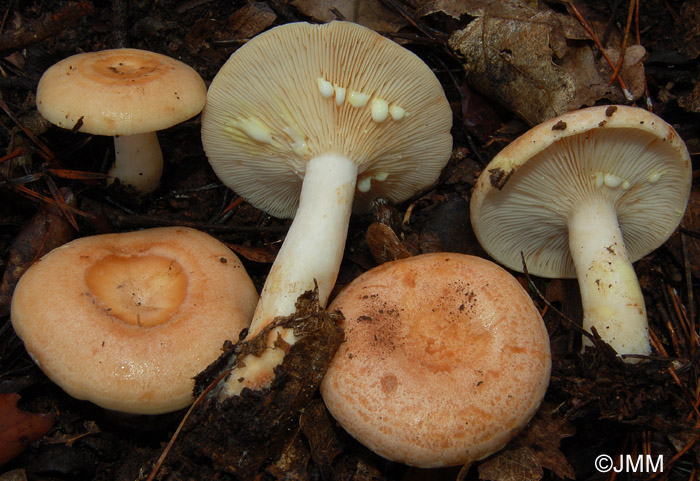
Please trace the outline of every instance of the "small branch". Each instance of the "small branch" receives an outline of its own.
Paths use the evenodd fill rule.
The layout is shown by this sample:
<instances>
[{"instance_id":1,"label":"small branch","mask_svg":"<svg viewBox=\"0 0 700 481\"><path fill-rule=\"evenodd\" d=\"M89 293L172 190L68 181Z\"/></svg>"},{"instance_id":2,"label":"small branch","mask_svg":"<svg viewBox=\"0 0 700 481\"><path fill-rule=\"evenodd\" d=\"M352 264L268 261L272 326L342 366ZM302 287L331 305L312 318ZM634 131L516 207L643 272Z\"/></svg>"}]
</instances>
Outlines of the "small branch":
<instances>
[{"instance_id":1,"label":"small branch","mask_svg":"<svg viewBox=\"0 0 700 481\"><path fill-rule=\"evenodd\" d=\"M612 74L608 85L612 85L618 77L623 64L630 33L631 26L633 19L636 3L637 5L637 0L630 0L628 12L628 16L625 29L623 40L620 50L618 61L614 69Z\"/></svg>"},{"instance_id":2,"label":"small branch","mask_svg":"<svg viewBox=\"0 0 700 481\"><path fill-rule=\"evenodd\" d=\"M567 4L571 11L581 24L589 35L589 36L601 53L611 69L614 70L615 66L600 41L596 33L584 18L576 7L573 2ZM622 78L617 76L617 81L627 100L632 101L633 97Z\"/></svg>"},{"instance_id":3,"label":"small branch","mask_svg":"<svg viewBox=\"0 0 700 481\"><path fill-rule=\"evenodd\" d=\"M152 469L146 481L153 481L158 472L162 466L167 456L171 450L181 431L193 411L202 401L211 390L223 379L230 373L230 369L224 371L215 379L200 394L187 411L158 459Z\"/></svg>"},{"instance_id":4,"label":"small branch","mask_svg":"<svg viewBox=\"0 0 700 481\"><path fill-rule=\"evenodd\" d=\"M66 5L57 11L48 13L19 29L0 35L0 55L4 56L18 50L34 45L63 31L75 25L83 17L92 13L94 9L92 2L86 1L81 2L73 2Z\"/></svg>"},{"instance_id":5,"label":"small branch","mask_svg":"<svg viewBox=\"0 0 700 481\"><path fill-rule=\"evenodd\" d=\"M592 334L585 330L578 324L549 302L537 287L531 278L527 267L523 252L520 252L521 256L523 271L530 286L541 300L551 309L563 319L566 321L583 335L588 338L593 342L595 338Z\"/></svg>"}]
</instances>

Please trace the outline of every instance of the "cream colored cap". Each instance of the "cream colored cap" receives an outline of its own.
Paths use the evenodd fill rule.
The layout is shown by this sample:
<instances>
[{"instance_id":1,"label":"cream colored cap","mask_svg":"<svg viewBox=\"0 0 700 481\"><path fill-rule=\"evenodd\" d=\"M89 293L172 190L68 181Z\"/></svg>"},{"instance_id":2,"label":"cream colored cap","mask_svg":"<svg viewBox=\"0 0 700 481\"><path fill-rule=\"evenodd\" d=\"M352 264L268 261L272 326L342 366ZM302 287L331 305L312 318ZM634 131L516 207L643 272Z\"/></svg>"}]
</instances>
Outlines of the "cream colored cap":
<instances>
[{"instance_id":1,"label":"cream colored cap","mask_svg":"<svg viewBox=\"0 0 700 481\"><path fill-rule=\"evenodd\" d=\"M88 400L108 409L131 413L154 414L181 409L192 402L193 378L220 355L224 340L237 340L241 330L249 325L258 297L252 282L238 258L223 244L207 234L188 228L171 227L80 238L54 250L42 258L23 275L14 292L11 308L12 323L30 355L49 378L75 398Z\"/></svg>"},{"instance_id":2,"label":"cream colored cap","mask_svg":"<svg viewBox=\"0 0 700 481\"><path fill-rule=\"evenodd\" d=\"M418 467L438 467L464 464L485 457L501 448L523 428L536 411L548 386L551 364L548 332L530 298L515 278L494 263L477 257L458 254L438 253L417 256L384 264L364 273L345 288L330 305L329 310L339 309L343 313L346 338L332 362L321 386L323 398L330 412L353 437L383 457Z\"/></svg>"},{"instance_id":3,"label":"cream colored cap","mask_svg":"<svg viewBox=\"0 0 700 481\"><path fill-rule=\"evenodd\" d=\"M274 28L256 37L235 52L212 81L202 119L202 141L211 165L222 182L257 207L277 217L293 217L297 207L306 164L312 158L331 152L347 157L359 166L354 211L367 211L372 200L380 196L397 203L432 185L450 157L452 113L440 83L427 65L413 53L367 28L349 22L332 22L324 25L293 23Z\"/></svg>"},{"instance_id":4,"label":"cream colored cap","mask_svg":"<svg viewBox=\"0 0 700 481\"><path fill-rule=\"evenodd\" d=\"M130 135L156 131L170 127L197 115L203 108L206 98L206 86L198 73L186 64L161 54L137 49L114 49L74 55L55 64L44 73L38 85L36 99L38 111L53 124L71 130L80 122L80 131L98 135Z\"/></svg>"},{"instance_id":5,"label":"cream colored cap","mask_svg":"<svg viewBox=\"0 0 700 481\"><path fill-rule=\"evenodd\" d=\"M470 201L472 226L480 243L492 257L513 270L523 271L521 250L529 272L542 277L575 278L576 274L570 251L567 222L574 208L592 199L601 198L617 208L617 218L631 262L635 262L664 243L680 223L688 200L692 180L690 156L684 143L672 127L656 115L639 108L623 106L599 106L570 112L532 128L497 154L480 175Z\"/></svg>"}]
</instances>

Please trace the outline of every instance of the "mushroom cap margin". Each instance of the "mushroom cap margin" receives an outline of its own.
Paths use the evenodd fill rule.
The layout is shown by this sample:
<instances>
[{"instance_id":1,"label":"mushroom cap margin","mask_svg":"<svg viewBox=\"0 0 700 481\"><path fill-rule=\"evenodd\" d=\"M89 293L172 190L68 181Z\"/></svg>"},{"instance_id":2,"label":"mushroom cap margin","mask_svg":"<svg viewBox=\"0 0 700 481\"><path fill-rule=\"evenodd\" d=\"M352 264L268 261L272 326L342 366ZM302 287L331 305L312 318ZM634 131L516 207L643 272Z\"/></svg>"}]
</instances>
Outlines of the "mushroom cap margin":
<instances>
[{"instance_id":1,"label":"mushroom cap margin","mask_svg":"<svg viewBox=\"0 0 700 481\"><path fill-rule=\"evenodd\" d=\"M428 66L413 53L371 30L352 23L335 21L324 25L313 25L301 22L278 26L259 35L234 52L212 81L202 119L202 141L212 167L226 185L257 207L276 217L293 217L297 207L306 161L329 151L346 156L359 165L359 178L384 178L380 181L372 181L369 193L356 190L354 211L365 212L374 198L383 197L397 203L432 185L449 159L452 146L451 134L452 114L441 85ZM401 120L372 121L370 105L375 98L404 109L408 114ZM319 92L319 78L345 90L346 100L338 107L336 92L328 99ZM370 95L366 107L353 107L347 99L353 91ZM245 130L259 136L257 141Z\"/></svg>"},{"instance_id":2,"label":"mushroom cap margin","mask_svg":"<svg viewBox=\"0 0 700 481\"><path fill-rule=\"evenodd\" d=\"M680 223L690 194L692 166L687 148L675 130L661 118L641 108L616 105L592 107L566 113L530 129L498 153L482 172L473 190L470 205L472 227L478 240L491 257L511 269L523 272L521 250L530 274L546 277L575 278L576 274L569 251L566 221L571 209L591 195L604 195L617 209L619 222L627 249L633 262L662 245ZM546 156L548 152L564 151L565 142L586 153L587 164L578 165L573 154L560 152L557 157L564 162L556 162ZM629 181L629 187L595 188L597 173L611 174L614 181ZM627 156L628 162L616 167L604 159L594 159L595 148L616 158ZM615 144L618 140L629 141L629 145ZM545 171L536 172L538 167L548 167Z\"/></svg>"},{"instance_id":3,"label":"mushroom cap margin","mask_svg":"<svg viewBox=\"0 0 700 481\"><path fill-rule=\"evenodd\" d=\"M386 263L363 274L342 290L329 307L343 312L346 338L332 362L321 386L323 398L330 412L351 435L377 453L391 460L422 467L437 467L464 464L485 457L501 448L523 428L539 407L548 386L551 364L548 332L530 298L514 277L491 261L463 254L435 253Z\"/></svg>"},{"instance_id":4,"label":"mushroom cap margin","mask_svg":"<svg viewBox=\"0 0 700 481\"><path fill-rule=\"evenodd\" d=\"M249 325L258 297L254 286L237 256L215 238L193 229L168 227L118 234L109 234L80 238L51 251L31 267L21 278L14 292L11 308L12 324L30 355L49 378L75 398L90 401L108 409L130 413L155 414L180 409L191 403L195 376L220 355L224 340L237 338L239 332ZM145 328L119 320L91 293L86 280L86 271L107 256L134 258L141 256L161 256L178 262L187 277L185 299L168 322Z\"/></svg>"},{"instance_id":5,"label":"mushroom cap margin","mask_svg":"<svg viewBox=\"0 0 700 481\"><path fill-rule=\"evenodd\" d=\"M36 99L38 111L48 120L61 128L71 129L80 124L79 131L99 135L130 135L158 131L184 121L198 114L203 108L206 98L206 85L197 72L185 63L164 55L144 50L123 48L77 54L58 62L45 71L38 84Z\"/></svg>"}]
</instances>

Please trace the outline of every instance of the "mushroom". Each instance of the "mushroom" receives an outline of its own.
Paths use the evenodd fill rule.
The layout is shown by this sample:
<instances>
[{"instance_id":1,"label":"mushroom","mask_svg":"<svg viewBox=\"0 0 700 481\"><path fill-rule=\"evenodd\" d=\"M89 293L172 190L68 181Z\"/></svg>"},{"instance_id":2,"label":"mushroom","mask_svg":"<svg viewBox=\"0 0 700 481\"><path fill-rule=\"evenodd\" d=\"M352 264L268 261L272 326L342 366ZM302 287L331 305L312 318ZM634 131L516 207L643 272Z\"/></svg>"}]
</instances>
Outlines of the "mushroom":
<instances>
[{"instance_id":1,"label":"mushroom","mask_svg":"<svg viewBox=\"0 0 700 481\"><path fill-rule=\"evenodd\" d=\"M346 339L334 357L320 387L323 399L331 414L349 434L378 454L391 460L423 468L461 465L483 458L500 449L524 427L540 405L548 386L551 364L549 337L543 322L531 299L514 277L493 262L465 254L433 253L393 261L367 271L344 288L328 307L342 311Z\"/></svg>"},{"instance_id":2,"label":"mushroom","mask_svg":"<svg viewBox=\"0 0 700 481\"><path fill-rule=\"evenodd\" d=\"M223 343L249 325L258 297L252 282L238 258L223 244L205 233L187 228L169 227L117 234L109 234L80 238L53 250L29 268L21 278L14 292L11 307L12 325L32 358L50 379L75 398L88 400L107 409L130 413L153 414L177 410L191 403L195 376L220 355Z\"/></svg>"},{"instance_id":3,"label":"mushroom","mask_svg":"<svg viewBox=\"0 0 700 481\"><path fill-rule=\"evenodd\" d=\"M44 73L39 82L36 97L38 112L56 126L99 135L114 136L115 162L109 173L142 194L150 193L158 187L163 168L163 158L156 132L184 121L198 114L203 108L206 98L206 86L198 73L184 63L157 53L135 49L115 49L74 55L55 64Z\"/></svg>"},{"instance_id":4,"label":"mushroom","mask_svg":"<svg viewBox=\"0 0 700 481\"><path fill-rule=\"evenodd\" d=\"M530 274L550 278L578 278L584 312L583 327L588 331L594 330L619 354L647 355L651 352L644 299L632 263L662 245L679 224L685 209L691 188L691 162L685 145L673 128L657 116L640 108L610 105L594 107L568 113L536 126L503 149L486 167L479 178L471 198L471 222L479 242L494 259L511 269L522 272L524 263ZM639 359L633 356L626 359L630 362Z\"/></svg>"},{"instance_id":5,"label":"mushroom","mask_svg":"<svg viewBox=\"0 0 700 481\"><path fill-rule=\"evenodd\" d=\"M452 114L441 85L428 66L414 54L365 27L346 22L333 22L323 25L296 23L276 27L252 39L232 55L211 83L202 119L202 141L209 161L221 181L258 208L276 217L295 217L264 286L248 337L253 337L278 316L293 315L298 296L318 285L320 304L325 305L336 278L343 253L351 210L367 212L372 200L381 197L397 203L434 184L450 156ZM246 385L252 382L251 375L238 372L228 378L234 394L244 386L236 380L244 377ZM295 336L287 332L285 342L292 344ZM271 331L270 340L279 334L278 330ZM282 358L278 352L272 365Z\"/></svg>"}]
</instances>

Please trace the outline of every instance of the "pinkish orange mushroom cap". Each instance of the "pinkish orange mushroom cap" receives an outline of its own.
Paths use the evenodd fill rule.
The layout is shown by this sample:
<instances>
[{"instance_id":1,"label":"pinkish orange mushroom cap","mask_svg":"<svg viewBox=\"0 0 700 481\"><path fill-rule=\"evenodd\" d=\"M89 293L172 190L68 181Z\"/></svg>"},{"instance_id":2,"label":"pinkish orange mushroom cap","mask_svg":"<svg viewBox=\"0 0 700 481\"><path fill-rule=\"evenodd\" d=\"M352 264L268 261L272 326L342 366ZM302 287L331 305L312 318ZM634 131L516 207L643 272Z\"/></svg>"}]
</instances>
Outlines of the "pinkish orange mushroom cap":
<instances>
[{"instance_id":1,"label":"pinkish orange mushroom cap","mask_svg":"<svg viewBox=\"0 0 700 481\"><path fill-rule=\"evenodd\" d=\"M548 333L530 298L515 278L494 263L480 258L458 254L439 253L418 256L388 263L366 272L345 288L329 306L344 313L346 338L332 362L322 384L321 393L330 412L352 436L384 458L420 467L437 467L463 464L480 459L500 449L527 424L541 403L548 385L551 363Z\"/></svg>"},{"instance_id":2,"label":"pinkish orange mushroom cap","mask_svg":"<svg viewBox=\"0 0 700 481\"><path fill-rule=\"evenodd\" d=\"M186 228L156 228L136 232L100 235L78 239L53 250L30 268L19 281L12 298L11 315L13 326L30 355L49 378L74 397L90 401L108 409L130 413L153 414L177 410L191 403L195 376L219 356L224 342L237 339L241 330L249 325L258 297L254 286L238 258L223 244L205 233Z\"/></svg>"},{"instance_id":3,"label":"pinkish orange mushroom cap","mask_svg":"<svg viewBox=\"0 0 700 481\"><path fill-rule=\"evenodd\" d=\"M164 55L144 50L123 48L77 54L60 61L48 69L39 81L36 97L37 107L42 116L57 126L98 135L115 136L115 164L109 173L142 193L151 192L158 187L163 167L163 159L156 131L168 128L197 115L203 109L206 99L206 85L197 72L182 62Z\"/></svg>"}]
</instances>

